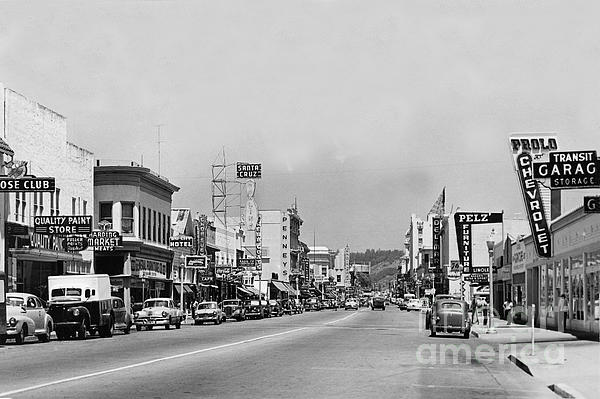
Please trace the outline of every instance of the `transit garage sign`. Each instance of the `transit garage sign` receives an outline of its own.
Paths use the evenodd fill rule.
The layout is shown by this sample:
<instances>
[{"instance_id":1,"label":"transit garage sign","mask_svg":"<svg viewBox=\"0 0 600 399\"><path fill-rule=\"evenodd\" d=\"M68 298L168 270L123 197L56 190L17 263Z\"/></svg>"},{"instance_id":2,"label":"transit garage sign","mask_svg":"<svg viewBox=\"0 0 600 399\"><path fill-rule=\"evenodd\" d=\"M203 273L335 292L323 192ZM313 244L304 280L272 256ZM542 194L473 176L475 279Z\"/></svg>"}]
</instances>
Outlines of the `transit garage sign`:
<instances>
[{"instance_id":1,"label":"transit garage sign","mask_svg":"<svg viewBox=\"0 0 600 399\"><path fill-rule=\"evenodd\" d=\"M553 152L549 153L549 162L533 163L534 178L550 178L550 187L556 189L600 188L600 164L595 150L587 150L587 151Z\"/></svg>"}]
</instances>

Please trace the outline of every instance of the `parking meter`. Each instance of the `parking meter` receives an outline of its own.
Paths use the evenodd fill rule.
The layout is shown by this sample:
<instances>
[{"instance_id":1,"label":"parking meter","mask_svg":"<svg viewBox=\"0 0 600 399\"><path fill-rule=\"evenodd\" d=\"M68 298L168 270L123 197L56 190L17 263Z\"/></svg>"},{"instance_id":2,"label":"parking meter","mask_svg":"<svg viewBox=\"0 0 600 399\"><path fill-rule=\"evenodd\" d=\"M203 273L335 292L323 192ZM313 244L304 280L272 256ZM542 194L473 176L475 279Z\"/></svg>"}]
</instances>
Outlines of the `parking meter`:
<instances>
[{"instance_id":1,"label":"parking meter","mask_svg":"<svg viewBox=\"0 0 600 399\"><path fill-rule=\"evenodd\" d=\"M7 280L5 272L0 272L0 345L3 345L5 343L7 334L6 306L6 302Z\"/></svg>"}]
</instances>

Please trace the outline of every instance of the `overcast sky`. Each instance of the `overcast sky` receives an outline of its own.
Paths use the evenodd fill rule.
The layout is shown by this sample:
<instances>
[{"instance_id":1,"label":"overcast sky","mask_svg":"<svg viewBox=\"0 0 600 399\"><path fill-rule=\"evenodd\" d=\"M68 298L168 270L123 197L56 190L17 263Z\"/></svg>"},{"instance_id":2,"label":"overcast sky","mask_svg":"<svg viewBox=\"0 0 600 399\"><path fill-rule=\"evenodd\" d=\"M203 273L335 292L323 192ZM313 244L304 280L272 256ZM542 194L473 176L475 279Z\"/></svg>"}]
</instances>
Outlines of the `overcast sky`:
<instances>
[{"instance_id":1,"label":"overcast sky","mask_svg":"<svg viewBox=\"0 0 600 399\"><path fill-rule=\"evenodd\" d=\"M557 132L561 150L600 149L600 27L596 2L532 1L278 1L190 1L40 2L0 2L0 82L68 117L69 140L94 152L98 159L144 160L144 165L158 171L157 127L161 123L161 173L181 188L172 205L211 214L211 167L224 147L228 162L262 162L264 174L257 187L259 209L286 209L296 197L303 222L301 239L311 245L316 230L317 244L341 249L347 242L353 251L368 248L401 248L411 212L424 216L443 188L447 186L447 207L523 214L522 200L509 155L508 137L511 132ZM579 204L583 193L568 193Z\"/></svg>"}]
</instances>

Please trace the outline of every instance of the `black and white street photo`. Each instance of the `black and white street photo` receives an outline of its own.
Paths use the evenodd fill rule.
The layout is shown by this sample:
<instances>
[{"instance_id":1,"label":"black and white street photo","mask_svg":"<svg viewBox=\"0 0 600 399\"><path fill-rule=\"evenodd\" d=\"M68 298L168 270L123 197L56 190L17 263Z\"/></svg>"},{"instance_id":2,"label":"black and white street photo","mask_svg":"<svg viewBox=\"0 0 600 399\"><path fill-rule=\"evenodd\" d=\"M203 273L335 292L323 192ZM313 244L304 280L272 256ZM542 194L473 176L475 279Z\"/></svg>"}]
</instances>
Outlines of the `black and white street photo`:
<instances>
[{"instance_id":1,"label":"black and white street photo","mask_svg":"<svg viewBox=\"0 0 600 399\"><path fill-rule=\"evenodd\" d=\"M593 1L479 0L49 0L0 0L0 399L270 398L441 398L597 398L600 387L600 5Z\"/></svg>"}]
</instances>

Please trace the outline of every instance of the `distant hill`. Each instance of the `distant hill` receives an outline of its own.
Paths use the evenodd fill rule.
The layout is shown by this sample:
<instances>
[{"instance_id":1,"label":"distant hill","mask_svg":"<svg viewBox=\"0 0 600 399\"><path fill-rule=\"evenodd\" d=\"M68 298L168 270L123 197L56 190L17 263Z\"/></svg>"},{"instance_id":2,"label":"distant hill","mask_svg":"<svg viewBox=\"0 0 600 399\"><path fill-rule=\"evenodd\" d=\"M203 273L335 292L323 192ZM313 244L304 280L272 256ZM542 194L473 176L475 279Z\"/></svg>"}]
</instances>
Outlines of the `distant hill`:
<instances>
[{"instance_id":1,"label":"distant hill","mask_svg":"<svg viewBox=\"0 0 600 399\"><path fill-rule=\"evenodd\" d=\"M396 279L397 270L400 264L400 260L403 256L404 252L400 250L380 250L368 249L364 252L359 252L351 253L351 263L371 263L371 273L368 277L360 272L359 283L365 287L369 287L373 284L380 287L380 289L384 289L388 287L389 282Z\"/></svg>"}]
</instances>

